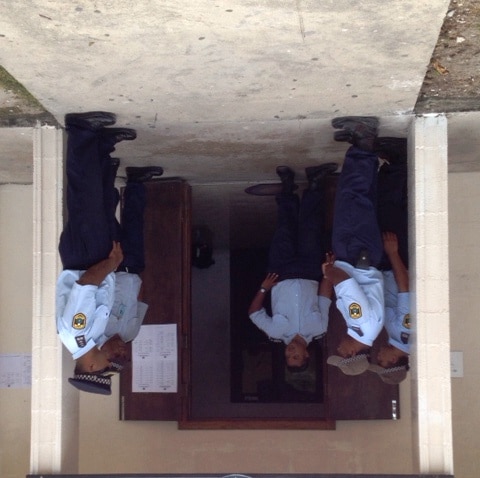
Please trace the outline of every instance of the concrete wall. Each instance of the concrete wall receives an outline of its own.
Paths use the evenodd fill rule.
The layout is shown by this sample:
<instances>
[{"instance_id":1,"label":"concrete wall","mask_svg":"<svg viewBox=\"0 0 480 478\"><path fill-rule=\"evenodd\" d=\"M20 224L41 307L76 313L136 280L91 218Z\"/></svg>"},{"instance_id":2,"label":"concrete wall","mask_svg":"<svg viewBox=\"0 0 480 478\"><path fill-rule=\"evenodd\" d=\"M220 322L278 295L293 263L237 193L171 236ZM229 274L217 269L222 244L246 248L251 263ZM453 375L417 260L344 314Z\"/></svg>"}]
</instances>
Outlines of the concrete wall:
<instances>
[{"instance_id":1,"label":"concrete wall","mask_svg":"<svg viewBox=\"0 0 480 478\"><path fill-rule=\"evenodd\" d=\"M0 354L30 353L32 332L31 320L32 312L31 300L32 280L32 186L18 185L0 185ZM26 475L29 471L30 435L30 389L0 389L0 477L5 478L15 478Z\"/></svg>"},{"instance_id":2,"label":"concrete wall","mask_svg":"<svg viewBox=\"0 0 480 478\"><path fill-rule=\"evenodd\" d=\"M453 406L452 415L454 447L455 476L459 478L469 478L477 476L480 463L478 452L480 448L480 435L478 431L480 424L480 408L478 404L478 396L480 385L480 348L478 344L478 335L480 329L478 303L480 288L480 172L474 172L449 174L450 266L451 350L462 351L464 355L464 378L452 378L452 400Z\"/></svg>"},{"instance_id":3,"label":"concrete wall","mask_svg":"<svg viewBox=\"0 0 480 478\"><path fill-rule=\"evenodd\" d=\"M316 431L266 430L179 431L174 422L120 422L116 419L118 414L118 395L99 399L82 394L80 408L80 473L102 472L143 473L338 473L412 473L411 424L409 419L410 403L410 387L407 381L401 388L401 405L404 418L396 421L338 422L337 431ZM98 448L106 449L104 455L97 452Z\"/></svg>"}]
</instances>

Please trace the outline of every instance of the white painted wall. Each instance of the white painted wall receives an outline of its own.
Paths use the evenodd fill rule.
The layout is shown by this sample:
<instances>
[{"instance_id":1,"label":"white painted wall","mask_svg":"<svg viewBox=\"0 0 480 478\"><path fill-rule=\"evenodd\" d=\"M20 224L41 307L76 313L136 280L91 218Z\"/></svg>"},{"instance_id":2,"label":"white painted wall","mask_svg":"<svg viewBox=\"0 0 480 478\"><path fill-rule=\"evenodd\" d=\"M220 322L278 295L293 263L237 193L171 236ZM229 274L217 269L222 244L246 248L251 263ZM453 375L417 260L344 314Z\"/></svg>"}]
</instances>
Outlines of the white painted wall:
<instances>
[{"instance_id":1,"label":"white painted wall","mask_svg":"<svg viewBox=\"0 0 480 478\"><path fill-rule=\"evenodd\" d=\"M477 476L480 465L479 451L480 447L480 409L478 402L480 387L480 348L478 342L480 326L479 302L480 286L480 172L449 174L450 262L451 350L463 351L464 359L464 378L452 378L452 398L453 406L452 415L454 447L455 478L471 478Z\"/></svg>"},{"instance_id":2,"label":"white painted wall","mask_svg":"<svg viewBox=\"0 0 480 478\"><path fill-rule=\"evenodd\" d=\"M32 185L8 185L0 185L0 354L31 353L32 326L31 321L32 307L31 303L32 277ZM0 389L0 477L5 478L15 478L25 476L29 471L30 435L30 412L31 406L30 389Z\"/></svg>"},{"instance_id":3,"label":"white painted wall","mask_svg":"<svg viewBox=\"0 0 480 478\"><path fill-rule=\"evenodd\" d=\"M80 406L80 473L226 473L230 472L247 473L389 473L404 474L412 472L412 465L410 406L410 382L402 384L400 401L403 419L396 421L377 421L337 422L337 431L287 430L211 430L179 431L173 422L118 422L118 393L111 397L99 398L82 394ZM106 448L105 454L97 453L98 448Z\"/></svg>"}]
</instances>

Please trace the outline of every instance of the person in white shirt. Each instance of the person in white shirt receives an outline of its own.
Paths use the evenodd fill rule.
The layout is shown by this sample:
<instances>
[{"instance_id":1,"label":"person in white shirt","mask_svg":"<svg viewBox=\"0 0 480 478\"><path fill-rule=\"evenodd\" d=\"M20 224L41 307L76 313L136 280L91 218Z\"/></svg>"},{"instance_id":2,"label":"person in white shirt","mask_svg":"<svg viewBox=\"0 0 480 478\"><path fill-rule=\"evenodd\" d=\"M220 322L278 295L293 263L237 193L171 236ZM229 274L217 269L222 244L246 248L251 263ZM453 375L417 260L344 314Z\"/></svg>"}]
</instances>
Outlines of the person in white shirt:
<instances>
[{"instance_id":1,"label":"person in white shirt","mask_svg":"<svg viewBox=\"0 0 480 478\"><path fill-rule=\"evenodd\" d=\"M312 339L323 336L327 332L329 309L331 303L332 287L328 281L322 279L322 262L325 252L323 179L337 169L337 163L329 163L315 167L307 168L308 187L303 193L301 201L294 191L294 172L286 166L277 167L277 173L282 181L282 192L275 197L278 207L278 217L276 230L270 246L268 272L253 300L248 310L251 321L270 337L281 340L286 344L285 351L286 365L293 371L301 371L308 365L309 353L307 348ZM271 300L272 316L268 314L263 304L266 294L271 290Z\"/></svg>"},{"instance_id":2,"label":"person in white shirt","mask_svg":"<svg viewBox=\"0 0 480 478\"><path fill-rule=\"evenodd\" d=\"M110 156L119 141L136 139L135 130L124 128L106 128L115 123L115 115L107 112L67 113L65 120L67 135L67 157L66 161L68 218L59 241L59 251L64 269L57 282L56 295L56 320L59 337L75 361L74 377L68 381L78 389L93 393L110 394L110 375L121 370L122 365L113 360L124 356L124 342L137 333L147 307L137 299L141 281L138 275L144 268L143 233L143 213L146 195L144 181L163 172L162 168L127 168L127 182L124 194L124 206L122 212L122 227L114 217L120 194L113 185L119 165L119 160Z\"/></svg>"},{"instance_id":3,"label":"person in white shirt","mask_svg":"<svg viewBox=\"0 0 480 478\"><path fill-rule=\"evenodd\" d=\"M410 304L408 262L408 202L407 179L407 140L403 138L386 137L378 139L378 153L380 158L385 160L378 173L378 218L380 227L383 233L384 257L380 265L384 279L385 305L385 328L388 338L387 343L382 343L377 354L376 363L370 365L369 370L376 373L385 383L398 384L406 378L409 367L410 341L412 326L410 314Z\"/></svg>"},{"instance_id":4,"label":"person in white shirt","mask_svg":"<svg viewBox=\"0 0 480 478\"><path fill-rule=\"evenodd\" d=\"M376 196L378 163L378 157L374 150L375 140L377 136L378 119L373 117L342 117L333 119L332 125L341 131L335 132L334 138L338 141L346 141L352 144L346 153L336 192L332 237L333 255L328 255L323 267L324 276L334 284L336 299L336 305L345 320L348 332L341 339L337 349L338 355L329 356L327 363L339 367L342 372L349 375L358 375L368 370L370 348L384 326L384 300L383 277L378 268L383 252L383 245L377 219Z\"/></svg>"},{"instance_id":5,"label":"person in white shirt","mask_svg":"<svg viewBox=\"0 0 480 478\"><path fill-rule=\"evenodd\" d=\"M385 286L385 327L388 337L388 342L381 345L376 358L377 363L369 366L370 371L378 374L385 383L394 384L400 383L406 378L409 367L410 342L411 328L408 271L400 256L398 249L398 240L396 234L391 232L385 232L383 235L385 251L391 263L392 270L383 271Z\"/></svg>"}]
</instances>

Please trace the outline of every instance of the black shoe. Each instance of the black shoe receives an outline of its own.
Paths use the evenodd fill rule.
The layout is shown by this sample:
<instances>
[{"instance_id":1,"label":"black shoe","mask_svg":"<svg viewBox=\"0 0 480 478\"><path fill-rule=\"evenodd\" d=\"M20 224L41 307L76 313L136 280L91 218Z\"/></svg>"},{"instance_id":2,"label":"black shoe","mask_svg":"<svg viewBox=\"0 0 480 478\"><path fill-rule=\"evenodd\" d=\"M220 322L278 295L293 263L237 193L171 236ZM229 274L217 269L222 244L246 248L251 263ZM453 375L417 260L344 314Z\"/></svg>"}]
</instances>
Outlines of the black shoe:
<instances>
[{"instance_id":1,"label":"black shoe","mask_svg":"<svg viewBox=\"0 0 480 478\"><path fill-rule=\"evenodd\" d=\"M360 251L360 255L355 266L356 268L361 269L368 270L371 264L368 251L365 249Z\"/></svg>"},{"instance_id":2,"label":"black shoe","mask_svg":"<svg viewBox=\"0 0 480 478\"><path fill-rule=\"evenodd\" d=\"M333 174L338 168L338 163L333 162L329 162L321 165L309 167L305 168L305 172L308 180L308 188L313 191L318 191L321 187L322 183L326 176Z\"/></svg>"},{"instance_id":3,"label":"black shoe","mask_svg":"<svg viewBox=\"0 0 480 478\"><path fill-rule=\"evenodd\" d=\"M162 175L164 171L162 167L152 166L146 167L126 167L127 182L145 182L150 180L154 177L158 177Z\"/></svg>"},{"instance_id":4,"label":"black shoe","mask_svg":"<svg viewBox=\"0 0 480 478\"><path fill-rule=\"evenodd\" d=\"M407 160L407 138L387 137L377 137L374 143L374 150L380 158L387 160L390 164L406 164Z\"/></svg>"},{"instance_id":5,"label":"black shoe","mask_svg":"<svg viewBox=\"0 0 480 478\"><path fill-rule=\"evenodd\" d=\"M299 187L294 184L294 171L287 166L278 166L276 169L276 173L281 180L282 184L282 194L291 194Z\"/></svg>"},{"instance_id":6,"label":"black shoe","mask_svg":"<svg viewBox=\"0 0 480 478\"><path fill-rule=\"evenodd\" d=\"M133 140L137 137L137 133L134 129L126 128L104 128L101 132L103 137L107 137L111 139L116 143L126 140Z\"/></svg>"},{"instance_id":7,"label":"black shoe","mask_svg":"<svg viewBox=\"0 0 480 478\"><path fill-rule=\"evenodd\" d=\"M355 116L347 116L332 119L332 127L342 130L334 133L334 137L335 141L348 142L359 148L370 152L374 152L374 142L377 136L377 130L379 122L377 117Z\"/></svg>"},{"instance_id":8,"label":"black shoe","mask_svg":"<svg viewBox=\"0 0 480 478\"><path fill-rule=\"evenodd\" d=\"M68 129L68 126L77 126L81 128L93 130L97 130L102 128L106 126L110 126L116 123L116 118L115 114L109 112L99 111L91 111L93 112L77 113L69 113L65 115L65 125Z\"/></svg>"}]
</instances>

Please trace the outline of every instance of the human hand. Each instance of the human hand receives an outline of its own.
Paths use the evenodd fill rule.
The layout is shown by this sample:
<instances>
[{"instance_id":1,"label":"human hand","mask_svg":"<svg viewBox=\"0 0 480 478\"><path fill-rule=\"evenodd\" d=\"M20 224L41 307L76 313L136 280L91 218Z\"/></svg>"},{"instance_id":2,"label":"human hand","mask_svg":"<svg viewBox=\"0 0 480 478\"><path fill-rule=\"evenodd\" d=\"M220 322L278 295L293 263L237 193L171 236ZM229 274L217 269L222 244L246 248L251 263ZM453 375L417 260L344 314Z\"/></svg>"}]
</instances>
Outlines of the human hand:
<instances>
[{"instance_id":1,"label":"human hand","mask_svg":"<svg viewBox=\"0 0 480 478\"><path fill-rule=\"evenodd\" d=\"M263 288L267 290L267 291L271 290L274 285L278 282L279 275L276 273L268 273L265 278L261 284L261 288Z\"/></svg>"},{"instance_id":2,"label":"human hand","mask_svg":"<svg viewBox=\"0 0 480 478\"><path fill-rule=\"evenodd\" d=\"M331 252L327 252L325 256L325 261L322 265L322 271L325 278L328 278L328 271L332 268L335 261L335 255Z\"/></svg>"},{"instance_id":3,"label":"human hand","mask_svg":"<svg viewBox=\"0 0 480 478\"><path fill-rule=\"evenodd\" d=\"M396 234L392 232L384 232L382 236L383 238L383 242L385 253L389 256L398 253L398 239Z\"/></svg>"},{"instance_id":4,"label":"human hand","mask_svg":"<svg viewBox=\"0 0 480 478\"><path fill-rule=\"evenodd\" d=\"M112 250L111 250L109 255L109 259L112 263L113 270L116 270L123 260L123 250L122 250L120 242L114 241L113 244Z\"/></svg>"}]
</instances>

